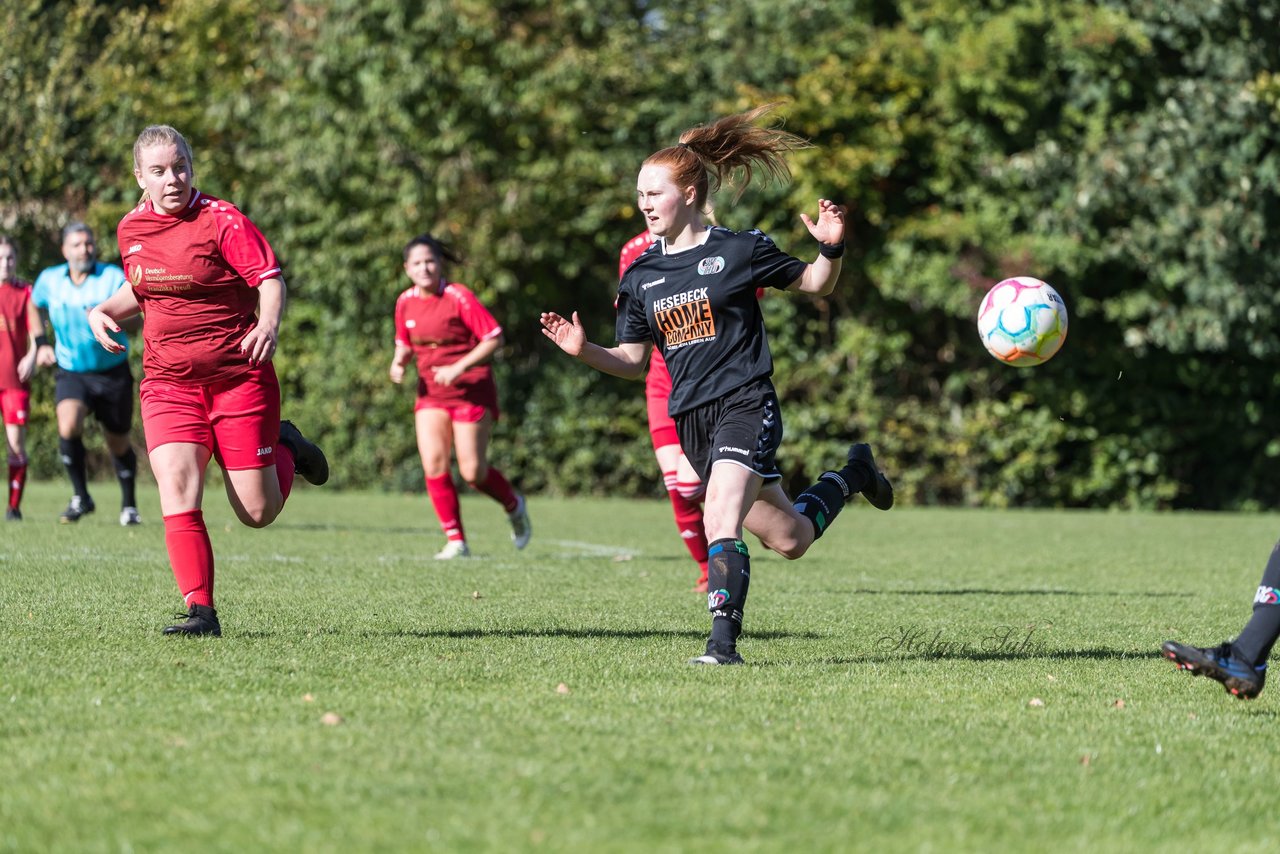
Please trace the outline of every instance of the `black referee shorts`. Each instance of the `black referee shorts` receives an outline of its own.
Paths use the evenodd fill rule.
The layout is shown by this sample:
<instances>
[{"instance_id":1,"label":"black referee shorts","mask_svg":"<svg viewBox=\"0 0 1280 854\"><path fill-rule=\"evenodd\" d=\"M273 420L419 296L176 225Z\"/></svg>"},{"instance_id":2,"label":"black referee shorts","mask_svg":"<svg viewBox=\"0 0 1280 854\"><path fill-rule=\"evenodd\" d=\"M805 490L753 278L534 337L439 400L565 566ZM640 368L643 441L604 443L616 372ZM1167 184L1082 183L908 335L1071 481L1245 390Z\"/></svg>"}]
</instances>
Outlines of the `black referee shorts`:
<instances>
[{"instance_id":1,"label":"black referee shorts","mask_svg":"<svg viewBox=\"0 0 1280 854\"><path fill-rule=\"evenodd\" d=\"M59 369L56 373L55 384L55 398L56 404L68 399L82 401L106 431L115 434L128 434L131 428L134 409L134 382L128 363L123 363L115 367L101 372L76 372Z\"/></svg>"},{"instance_id":2,"label":"black referee shorts","mask_svg":"<svg viewBox=\"0 0 1280 854\"><path fill-rule=\"evenodd\" d=\"M729 461L747 468L764 478L766 485L782 479L776 465L776 454L783 436L783 427L779 403L771 381L766 377L754 381L716 400L675 416L678 437L683 452L704 483L708 480L712 465L719 461Z\"/></svg>"}]
</instances>

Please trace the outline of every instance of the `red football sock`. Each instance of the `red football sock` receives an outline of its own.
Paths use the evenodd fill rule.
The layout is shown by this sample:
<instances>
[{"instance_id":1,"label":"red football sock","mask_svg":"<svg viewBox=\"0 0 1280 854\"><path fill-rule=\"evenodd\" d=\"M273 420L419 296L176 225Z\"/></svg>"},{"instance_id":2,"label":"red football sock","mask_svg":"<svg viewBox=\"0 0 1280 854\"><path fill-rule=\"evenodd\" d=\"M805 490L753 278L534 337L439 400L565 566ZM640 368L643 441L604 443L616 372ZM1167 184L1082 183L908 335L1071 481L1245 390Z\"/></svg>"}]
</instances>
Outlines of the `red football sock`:
<instances>
[{"instance_id":1,"label":"red football sock","mask_svg":"<svg viewBox=\"0 0 1280 854\"><path fill-rule=\"evenodd\" d=\"M201 509L163 516L166 544L175 579L187 605L195 604L213 607L214 563L212 548Z\"/></svg>"},{"instance_id":2,"label":"red football sock","mask_svg":"<svg viewBox=\"0 0 1280 854\"><path fill-rule=\"evenodd\" d=\"M668 494L672 505L678 530L691 556L701 567L704 581L708 557L708 548L703 520L702 510L698 502L685 497L675 490L671 490Z\"/></svg>"},{"instance_id":3,"label":"red football sock","mask_svg":"<svg viewBox=\"0 0 1280 854\"><path fill-rule=\"evenodd\" d=\"M434 478L426 477L425 481L431 502L447 539L451 541L465 539L461 520L459 499L450 474L445 474Z\"/></svg>"},{"instance_id":4,"label":"red football sock","mask_svg":"<svg viewBox=\"0 0 1280 854\"><path fill-rule=\"evenodd\" d=\"M9 466L9 484L8 507L15 510L19 509L25 485L27 466L26 462L16 463L10 461Z\"/></svg>"},{"instance_id":5,"label":"red football sock","mask_svg":"<svg viewBox=\"0 0 1280 854\"><path fill-rule=\"evenodd\" d=\"M296 473L295 466L295 459L292 450L282 443L276 443L275 456L278 481L283 499L288 500Z\"/></svg>"},{"instance_id":6,"label":"red football sock","mask_svg":"<svg viewBox=\"0 0 1280 854\"><path fill-rule=\"evenodd\" d=\"M474 488L498 501L503 507L506 512L510 513L516 509L519 503L519 498L507 480L496 467L489 466L487 477L481 482L471 484Z\"/></svg>"}]
</instances>

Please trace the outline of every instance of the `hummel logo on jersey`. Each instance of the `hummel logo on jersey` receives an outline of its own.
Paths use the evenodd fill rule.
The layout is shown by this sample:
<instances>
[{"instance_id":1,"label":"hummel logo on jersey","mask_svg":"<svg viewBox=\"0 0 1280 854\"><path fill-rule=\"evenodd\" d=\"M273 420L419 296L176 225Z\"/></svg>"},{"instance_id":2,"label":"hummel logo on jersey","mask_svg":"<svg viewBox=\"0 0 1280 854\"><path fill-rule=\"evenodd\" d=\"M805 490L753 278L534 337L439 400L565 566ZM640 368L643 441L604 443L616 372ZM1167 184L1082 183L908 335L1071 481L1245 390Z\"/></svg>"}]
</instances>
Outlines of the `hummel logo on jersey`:
<instances>
[{"instance_id":1,"label":"hummel logo on jersey","mask_svg":"<svg viewBox=\"0 0 1280 854\"><path fill-rule=\"evenodd\" d=\"M130 247L125 255L130 255L141 250L142 248L142 243L138 243L131 246Z\"/></svg>"},{"instance_id":2,"label":"hummel logo on jersey","mask_svg":"<svg viewBox=\"0 0 1280 854\"><path fill-rule=\"evenodd\" d=\"M268 446L264 447L257 448L257 456L262 457L270 454L273 450L273 446Z\"/></svg>"},{"instance_id":3,"label":"hummel logo on jersey","mask_svg":"<svg viewBox=\"0 0 1280 854\"><path fill-rule=\"evenodd\" d=\"M727 452L740 454L744 456L749 456L750 452L744 449L728 446L722 446L717 450L722 453Z\"/></svg>"},{"instance_id":4,"label":"hummel logo on jersey","mask_svg":"<svg viewBox=\"0 0 1280 854\"><path fill-rule=\"evenodd\" d=\"M664 283L666 278L664 277L658 279L651 282L644 283L640 286L643 291Z\"/></svg>"},{"instance_id":5,"label":"hummel logo on jersey","mask_svg":"<svg viewBox=\"0 0 1280 854\"><path fill-rule=\"evenodd\" d=\"M719 273L725 268L725 259L719 255L702 259L699 263L697 271L698 275L711 275Z\"/></svg>"}]
</instances>

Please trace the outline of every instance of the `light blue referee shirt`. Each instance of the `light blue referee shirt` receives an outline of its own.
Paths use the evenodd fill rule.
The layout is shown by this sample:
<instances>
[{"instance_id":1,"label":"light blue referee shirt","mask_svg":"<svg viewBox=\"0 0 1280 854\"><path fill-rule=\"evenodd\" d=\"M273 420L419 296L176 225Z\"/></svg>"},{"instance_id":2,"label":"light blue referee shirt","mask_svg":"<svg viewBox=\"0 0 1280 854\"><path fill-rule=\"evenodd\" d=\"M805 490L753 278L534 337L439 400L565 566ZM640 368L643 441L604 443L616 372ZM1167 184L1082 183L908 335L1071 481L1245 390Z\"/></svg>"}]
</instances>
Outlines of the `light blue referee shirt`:
<instances>
[{"instance_id":1,"label":"light blue referee shirt","mask_svg":"<svg viewBox=\"0 0 1280 854\"><path fill-rule=\"evenodd\" d=\"M127 350L117 354L109 353L94 338L87 320L88 311L115 293L126 282L122 268L96 261L94 269L79 286L72 282L68 263L48 268L37 277L31 298L37 307L47 310L56 337L55 352L58 365L62 370L78 372L103 372L127 361ZM128 348L127 336L122 332L111 336Z\"/></svg>"}]
</instances>

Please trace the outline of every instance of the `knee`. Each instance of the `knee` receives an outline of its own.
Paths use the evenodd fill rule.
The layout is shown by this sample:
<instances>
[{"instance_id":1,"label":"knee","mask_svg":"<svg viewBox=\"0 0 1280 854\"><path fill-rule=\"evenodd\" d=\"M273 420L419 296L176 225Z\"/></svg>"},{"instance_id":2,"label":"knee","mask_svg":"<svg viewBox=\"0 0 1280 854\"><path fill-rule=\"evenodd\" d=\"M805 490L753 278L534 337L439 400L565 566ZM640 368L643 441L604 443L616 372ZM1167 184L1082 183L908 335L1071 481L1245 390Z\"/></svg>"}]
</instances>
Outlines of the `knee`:
<instances>
[{"instance_id":1,"label":"knee","mask_svg":"<svg viewBox=\"0 0 1280 854\"><path fill-rule=\"evenodd\" d=\"M812 543L814 539L788 535L790 536L774 537L767 539L761 538L761 544L766 548L778 554L788 560L796 560L803 556Z\"/></svg>"},{"instance_id":2,"label":"knee","mask_svg":"<svg viewBox=\"0 0 1280 854\"><path fill-rule=\"evenodd\" d=\"M237 515L241 522L248 527L258 529L266 527L276 520L282 507L264 503L259 505L237 508Z\"/></svg>"},{"instance_id":3,"label":"knee","mask_svg":"<svg viewBox=\"0 0 1280 854\"><path fill-rule=\"evenodd\" d=\"M422 462L424 474L427 478L438 478L448 473L448 459L444 457L440 457L432 455L422 457Z\"/></svg>"},{"instance_id":4,"label":"knee","mask_svg":"<svg viewBox=\"0 0 1280 854\"><path fill-rule=\"evenodd\" d=\"M472 463L464 464L460 463L459 468L459 472L463 478L472 489L478 489L478 485L482 483L487 479L488 469L487 465Z\"/></svg>"}]
</instances>

